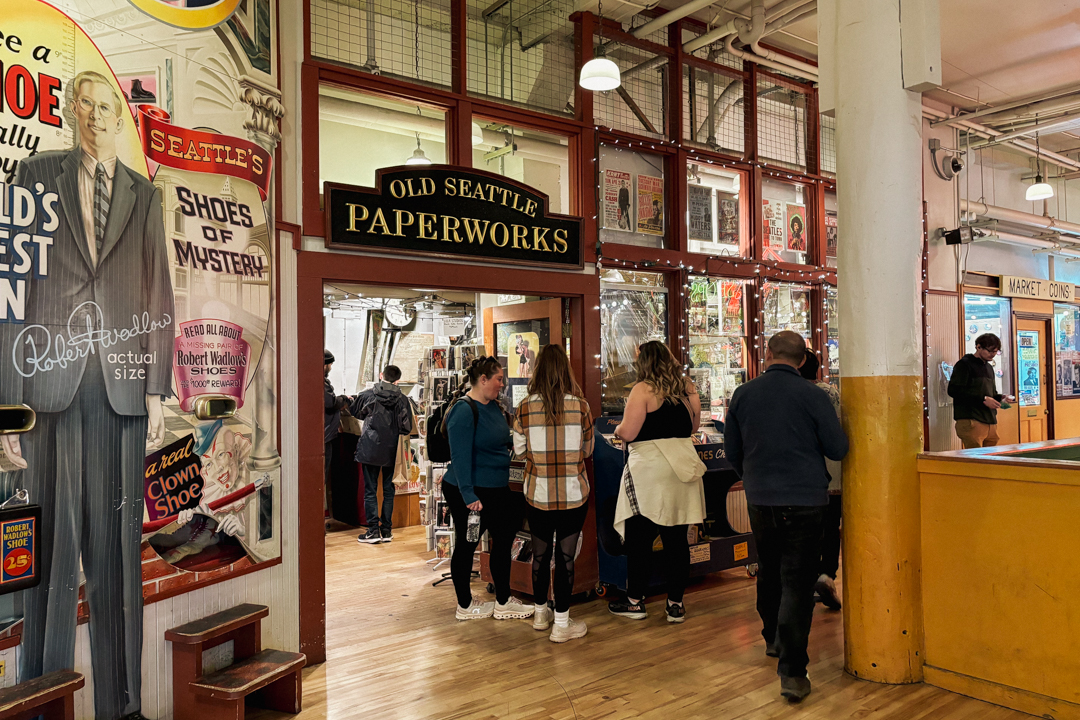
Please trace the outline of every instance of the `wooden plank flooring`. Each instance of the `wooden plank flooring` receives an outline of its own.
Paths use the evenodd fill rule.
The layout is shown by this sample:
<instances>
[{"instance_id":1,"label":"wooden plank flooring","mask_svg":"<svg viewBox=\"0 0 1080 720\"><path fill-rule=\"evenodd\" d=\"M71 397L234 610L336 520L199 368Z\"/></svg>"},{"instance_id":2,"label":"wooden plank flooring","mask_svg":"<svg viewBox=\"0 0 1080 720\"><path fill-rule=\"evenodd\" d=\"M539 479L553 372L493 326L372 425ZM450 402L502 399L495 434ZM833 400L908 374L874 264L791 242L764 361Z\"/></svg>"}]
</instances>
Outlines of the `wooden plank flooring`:
<instances>
[{"instance_id":1,"label":"wooden plank flooring","mask_svg":"<svg viewBox=\"0 0 1080 720\"><path fill-rule=\"evenodd\" d=\"M843 673L842 617L818 606L810 642L812 693L801 705L792 706L780 698L775 659L766 658L755 608L754 584L740 571L728 571L691 587L686 596L688 619L683 625L669 625L664 618L662 599L650 600L646 621L630 621L610 616L603 600L573 605L571 616L587 621L590 631L584 639L556 645L531 628L531 621L455 621L452 584L430 585L448 565L434 573L427 564L421 528L397 529L392 544L358 545L355 531L333 532L327 538L327 663L304 670L304 711L298 716L250 710L252 720L325 720L510 719L514 720L741 719L796 718L902 720L932 719L1028 720L1030 716L923 685L887 686L855 680ZM474 592L487 597L482 584L474 580Z\"/></svg>"}]
</instances>

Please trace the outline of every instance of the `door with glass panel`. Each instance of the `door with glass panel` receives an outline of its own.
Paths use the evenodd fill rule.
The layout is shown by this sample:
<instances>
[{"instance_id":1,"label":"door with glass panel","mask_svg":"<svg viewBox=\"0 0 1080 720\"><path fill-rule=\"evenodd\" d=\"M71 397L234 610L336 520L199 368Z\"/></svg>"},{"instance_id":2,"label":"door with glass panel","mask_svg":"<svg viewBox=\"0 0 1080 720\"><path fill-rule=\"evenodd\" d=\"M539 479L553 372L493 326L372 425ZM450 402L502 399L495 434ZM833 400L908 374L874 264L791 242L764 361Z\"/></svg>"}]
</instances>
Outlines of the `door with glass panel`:
<instances>
[{"instance_id":1,"label":"door with glass panel","mask_svg":"<svg viewBox=\"0 0 1080 720\"><path fill-rule=\"evenodd\" d=\"M1021 320L1017 319L1016 324L1017 401L1019 409L1020 443L1039 442L1049 439L1051 396L1048 390L1047 339L1049 335L1046 320Z\"/></svg>"}]
</instances>

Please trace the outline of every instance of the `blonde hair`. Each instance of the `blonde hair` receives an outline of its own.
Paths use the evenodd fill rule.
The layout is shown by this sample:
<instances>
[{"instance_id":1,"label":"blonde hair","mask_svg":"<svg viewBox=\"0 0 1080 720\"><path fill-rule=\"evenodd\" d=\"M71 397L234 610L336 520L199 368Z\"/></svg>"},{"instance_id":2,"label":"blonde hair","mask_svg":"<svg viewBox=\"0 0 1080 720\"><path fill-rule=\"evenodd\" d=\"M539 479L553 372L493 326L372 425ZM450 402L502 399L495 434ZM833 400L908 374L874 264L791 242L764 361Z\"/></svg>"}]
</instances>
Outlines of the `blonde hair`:
<instances>
[{"instance_id":1,"label":"blonde hair","mask_svg":"<svg viewBox=\"0 0 1080 720\"><path fill-rule=\"evenodd\" d=\"M634 365L638 381L647 384L661 400L680 399L687 395L686 382L681 368L668 346L658 341L649 341L639 346L639 353Z\"/></svg>"},{"instance_id":2,"label":"blonde hair","mask_svg":"<svg viewBox=\"0 0 1080 720\"><path fill-rule=\"evenodd\" d=\"M82 84L86 82L101 84L108 86L112 92L114 100L114 113L118 118L122 110L124 104L120 94L110 80L102 74L95 71L82 71L71 81L72 95L72 102L76 101Z\"/></svg>"},{"instance_id":3,"label":"blonde hair","mask_svg":"<svg viewBox=\"0 0 1080 720\"><path fill-rule=\"evenodd\" d=\"M560 345L550 344L542 348L536 360L536 366L527 388L528 395L536 395L541 398L545 413L546 425L556 426L563 415L564 396L568 394L578 398L583 398L583 392L574 378L566 353Z\"/></svg>"}]
</instances>

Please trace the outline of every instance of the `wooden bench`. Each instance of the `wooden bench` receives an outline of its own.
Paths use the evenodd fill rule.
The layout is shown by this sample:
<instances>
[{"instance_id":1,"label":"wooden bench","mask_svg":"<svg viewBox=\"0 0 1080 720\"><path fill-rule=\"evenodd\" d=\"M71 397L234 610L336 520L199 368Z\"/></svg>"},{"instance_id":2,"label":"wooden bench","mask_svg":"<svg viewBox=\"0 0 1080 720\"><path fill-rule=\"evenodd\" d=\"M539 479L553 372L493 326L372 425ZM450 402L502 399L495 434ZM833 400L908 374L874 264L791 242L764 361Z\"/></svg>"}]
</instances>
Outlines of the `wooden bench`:
<instances>
[{"instance_id":1,"label":"wooden bench","mask_svg":"<svg viewBox=\"0 0 1080 720\"><path fill-rule=\"evenodd\" d=\"M74 693L86 685L82 674L69 670L63 670L50 673L34 679L0 690L0 720L29 720L40 715L45 720L75 720Z\"/></svg>"},{"instance_id":2,"label":"wooden bench","mask_svg":"<svg viewBox=\"0 0 1080 720\"><path fill-rule=\"evenodd\" d=\"M261 648L261 620L268 616L268 608L262 605L243 604L169 630L164 635L172 643L173 659L173 713L175 718L203 718L207 720L243 720L246 704L295 714L300 712L302 695L301 671L307 661L304 654ZM221 670L205 674L203 668L203 652L232 640L233 644L233 664Z\"/></svg>"}]
</instances>

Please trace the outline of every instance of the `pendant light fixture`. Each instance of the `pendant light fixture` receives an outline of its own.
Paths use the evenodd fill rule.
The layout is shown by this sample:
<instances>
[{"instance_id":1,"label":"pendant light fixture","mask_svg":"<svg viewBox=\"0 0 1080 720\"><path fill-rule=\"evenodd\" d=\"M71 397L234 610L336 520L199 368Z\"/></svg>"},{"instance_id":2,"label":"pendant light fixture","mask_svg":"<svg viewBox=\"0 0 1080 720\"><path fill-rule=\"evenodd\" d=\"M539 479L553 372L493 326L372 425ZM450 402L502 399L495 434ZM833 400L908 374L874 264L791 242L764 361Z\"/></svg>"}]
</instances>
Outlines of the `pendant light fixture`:
<instances>
[{"instance_id":1,"label":"pendant light fixture","mask_svg":"<svg viewBox=\"0 0 1080 720\"><path fill-rule=\"evenodd\" d=\"M1037 150L1036 161L1036 182L1027 188L1025 196L1027 201L1035 201L1048 199L1054 196L1054 191L1052 186L1045 182L1041 173L1039 136L1036 132L1036 146Z\"/></svg>"},{"instance_id":2,"label":"pendant light fixture","mask_svg":"<svg viewBox=\"0 0 1080 720\"><path fill-rule=\"evenodd\" d=\"M471 138L472 146L477 146L483 144L484 139L483 136L483 129L478 123L474 121L471 127Z\"/></svg>"},{"instance_id":3,"label":"pendant light fixture","mask_svg":"<svg viewBox=\"0 0 1080 720\"><path fill-rule=\"evenodd\" d=\"M583 65L580 72L579 85L586 90L595 91L609 91L618 88L621 84L620 70L614 62L604 56L602 0L598 4L599 42L596 51L596 56Z\"/></svg>"},{"instance_id":4,"label":"pendant light fixture","mask_svg":"<svg viewBox=\"0 0 1080 720\"><path fill-rule=\"evenodd\" d=\"M428 165L432 164L431 160L426 156L421 146L419 132L416 132L417 147L409 158L405 162L406 165Z\"/></svg>"}]
</instances>

